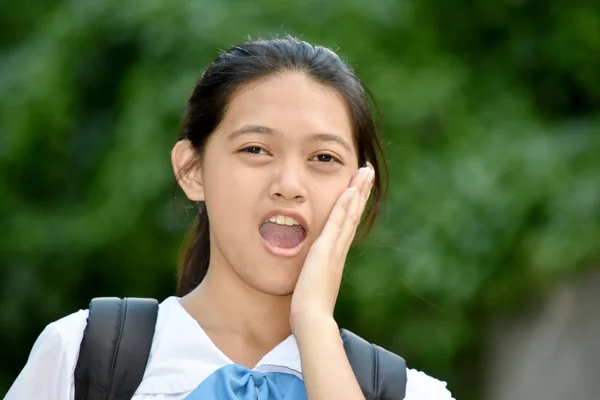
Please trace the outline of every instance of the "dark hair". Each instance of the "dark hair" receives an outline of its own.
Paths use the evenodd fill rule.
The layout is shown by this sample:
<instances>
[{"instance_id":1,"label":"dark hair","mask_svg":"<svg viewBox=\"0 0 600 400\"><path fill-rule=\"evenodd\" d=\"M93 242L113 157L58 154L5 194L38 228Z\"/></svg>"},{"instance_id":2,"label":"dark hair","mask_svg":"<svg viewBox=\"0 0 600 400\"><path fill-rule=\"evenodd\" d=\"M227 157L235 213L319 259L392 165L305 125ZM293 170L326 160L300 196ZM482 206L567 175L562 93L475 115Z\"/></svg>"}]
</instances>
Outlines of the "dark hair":
<instances>
[{"instance_id":1,"label":"dark hair","mask_svg":"<svg viewBox=\"0 0 600 400\"><path fill-rule=\"evenodd\" d=\"M379 209L381 199L387 190L387 166L377 134L370 101L373 97L348 65L330 49L287 36L283 38L251 41L229 48L208 66L197 83L188 101L185 115L178 140L190 140L199 157L202 157L206 140L222 121L231 97L240 86L255 80L282 72L295 71L305 74L317 82L338 91L346 100L352 120L355 138L358 149L358 164L363 167L367 161L372 163L376 173L370 201L364 213L358 237L363 240L371 229ZM200 203L196 220L184 243L176 295L184 296L198 286L207 273L210 257L209 221L204 203Z\"/></svg>"}]
</instances>

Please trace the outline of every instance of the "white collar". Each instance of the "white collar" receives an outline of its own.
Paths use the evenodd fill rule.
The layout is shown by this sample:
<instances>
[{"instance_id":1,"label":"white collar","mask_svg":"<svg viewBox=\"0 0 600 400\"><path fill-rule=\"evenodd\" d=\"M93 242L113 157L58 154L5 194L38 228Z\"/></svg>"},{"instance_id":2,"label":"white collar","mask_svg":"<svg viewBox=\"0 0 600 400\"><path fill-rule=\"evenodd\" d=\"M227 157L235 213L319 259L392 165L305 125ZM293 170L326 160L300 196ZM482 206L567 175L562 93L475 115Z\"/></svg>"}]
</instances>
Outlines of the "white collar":
<instances>
[{"instance_id":1,"label":"white collar","mask_svg":"<svg viewBox=\"0 0 600 400\"><path fill-rule=\"evenodd\" d=\"M179 297L172 296L160 303L156 328L148 364L142 381L136 393L157 394L162 393L167 394L182 393L191 391L216 370L222 367L233 363L210 339L193 317L181 306ZM274 371L291 373L301 378L301 368L300 357L295 337L291 335L262 358L253 370L265 372Z\"/></svg>"}]
</instances>

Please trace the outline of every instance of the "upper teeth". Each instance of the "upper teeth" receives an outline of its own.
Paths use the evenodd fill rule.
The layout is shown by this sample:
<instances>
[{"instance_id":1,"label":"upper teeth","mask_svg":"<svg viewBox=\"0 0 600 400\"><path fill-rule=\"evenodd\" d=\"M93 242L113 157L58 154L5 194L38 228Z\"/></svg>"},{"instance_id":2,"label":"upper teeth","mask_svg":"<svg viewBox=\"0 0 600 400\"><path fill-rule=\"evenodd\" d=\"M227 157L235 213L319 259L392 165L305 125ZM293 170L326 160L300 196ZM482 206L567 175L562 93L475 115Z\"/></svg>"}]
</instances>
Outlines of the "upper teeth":
<instances>
[{"instance_id":1,"label":"upper teeth","mask_svg":"<svg viewBox=\"0 0 600 400\"><path fill-rule=\"evenodd\" d=\"M281 225L286 225L291 226L296 225L300 225L300 223L293 218L287 216L278 215L272 217L267 221Z\"/></svg>"}]
</instances>

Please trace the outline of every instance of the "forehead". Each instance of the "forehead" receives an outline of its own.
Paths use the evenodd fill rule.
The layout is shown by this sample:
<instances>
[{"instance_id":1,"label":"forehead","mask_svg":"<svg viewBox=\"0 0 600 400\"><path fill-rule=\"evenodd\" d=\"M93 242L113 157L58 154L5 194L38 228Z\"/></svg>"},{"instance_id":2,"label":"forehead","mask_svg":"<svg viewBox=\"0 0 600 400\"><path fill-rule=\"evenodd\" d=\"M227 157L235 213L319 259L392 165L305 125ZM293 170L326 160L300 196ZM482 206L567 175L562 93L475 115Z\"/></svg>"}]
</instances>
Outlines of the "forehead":
<instances>
[{"instance_id":1,"label":"forehead","mask_svg":"<svg viewBox=\"0 0 600 400\"><path fill-rule=\"evenodd\" d=\"M265 126L284 133L289 138L300 138L305 135L324 132L340 135L349 143L353 143L352 123L346 102L339 92L316 82L302 73L289 73L280 74L243 85L232 96L220 127L227 131L238 129L243 125L250 124Z\"/></svg>"}]
</instances>

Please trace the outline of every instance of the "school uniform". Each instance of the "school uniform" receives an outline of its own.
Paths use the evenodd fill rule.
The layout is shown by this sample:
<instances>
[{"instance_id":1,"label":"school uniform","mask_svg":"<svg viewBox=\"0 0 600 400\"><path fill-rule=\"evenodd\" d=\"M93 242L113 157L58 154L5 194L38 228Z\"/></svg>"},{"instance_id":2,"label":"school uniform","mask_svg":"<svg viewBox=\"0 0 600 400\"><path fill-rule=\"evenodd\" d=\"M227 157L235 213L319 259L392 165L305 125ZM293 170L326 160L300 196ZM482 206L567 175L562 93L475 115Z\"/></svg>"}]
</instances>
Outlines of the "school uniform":
<instances>
[{"instance_id":1,"label":"school uniform","mask_svg":"<svg viewBox=\"0 0 600 400\"><path fill-rule=\"evenodd\" d=\"M265 355L252 370L234 363L214 344L200 326L181 305L178 297L169 297L160 304L150 356L142 381L134 395L132 400L198 400L202 399L245 400L303 400L307 398L303 382L299 350L295 338L291 335ZM35 342L26 365L6 395L5 400L43 399L52 400L74 400L74 373L83 334L87 322L88 310L81 310L48 325ZM415 370L407 369L407 383L405 400L454 400L444 383Z\"/></svg>"}]
</instances>

